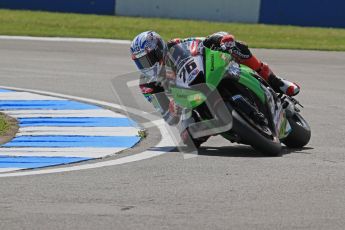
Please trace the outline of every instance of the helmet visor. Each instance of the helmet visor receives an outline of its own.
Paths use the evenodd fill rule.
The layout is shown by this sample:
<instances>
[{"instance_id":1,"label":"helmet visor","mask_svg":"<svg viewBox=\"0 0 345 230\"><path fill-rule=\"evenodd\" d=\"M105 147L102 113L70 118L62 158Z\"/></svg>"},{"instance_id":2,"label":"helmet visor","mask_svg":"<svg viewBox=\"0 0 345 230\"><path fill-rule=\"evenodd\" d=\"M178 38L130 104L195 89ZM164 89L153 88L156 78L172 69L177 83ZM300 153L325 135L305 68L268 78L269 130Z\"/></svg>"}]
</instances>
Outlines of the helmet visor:
<instances>
[{"instance_id":1,"label":"helmet visor","mask_svg":"<svg viewBox=\"0 0 345 230\"><path fill-rule=\"evenodd\" d=\"M145 55L141 57L133 59L137 67L141 70L145 69L150 68L153 66L162 59L162 51L159 49L154 49Z\"/></svg>"}]
</instances>

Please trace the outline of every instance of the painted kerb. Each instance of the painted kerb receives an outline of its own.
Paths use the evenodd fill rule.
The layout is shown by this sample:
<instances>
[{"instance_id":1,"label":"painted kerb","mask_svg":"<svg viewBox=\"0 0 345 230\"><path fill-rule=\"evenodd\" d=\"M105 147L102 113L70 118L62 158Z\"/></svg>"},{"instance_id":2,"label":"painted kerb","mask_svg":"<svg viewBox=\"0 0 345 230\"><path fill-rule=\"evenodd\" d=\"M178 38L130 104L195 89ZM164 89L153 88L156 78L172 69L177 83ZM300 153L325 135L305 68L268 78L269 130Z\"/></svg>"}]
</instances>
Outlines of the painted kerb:
<instances>
[{"instance_id":1,"label":"painted kerb","mask_svg":"<svg viewBox=\"0 0 345 230\"><path fill-rule=\"evenodd\" d=\"M14 138L0 147L0 172L6 172L24 169L30 169L72 163L101 158L121 151L131 147L137 143L140 139L137 134L139 130L135 122L123 115L94 105L52 96L37 94L25 91L17 91L0 88L0 111L18 119L19 130Z\"/></svg>"}]
</instances>

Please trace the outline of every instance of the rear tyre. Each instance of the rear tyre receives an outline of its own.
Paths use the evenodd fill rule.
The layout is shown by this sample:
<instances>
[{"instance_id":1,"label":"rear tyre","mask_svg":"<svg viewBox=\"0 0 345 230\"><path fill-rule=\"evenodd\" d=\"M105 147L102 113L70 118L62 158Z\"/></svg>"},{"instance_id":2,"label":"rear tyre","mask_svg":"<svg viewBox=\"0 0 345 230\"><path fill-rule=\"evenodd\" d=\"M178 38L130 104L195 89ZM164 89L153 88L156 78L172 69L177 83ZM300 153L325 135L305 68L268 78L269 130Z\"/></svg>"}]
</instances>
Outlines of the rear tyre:
<instances>
[{"instance_id":1,"label":"rear tyre","mask_svg":"<svg viewBox=\"0 0 345 230\"><path fill-rule=\"evenodd\" d=\"M266 137L260 133L243 119L239 113L234 110L230 104L227 104L229 111L233 118L232 130L240 137L242 142L250 144L253 148L268 156L281 156L281 144L278 138L274 137L273 139ZM223 116L220 114L222 111L220 109L218 114L220 118Z\"/></svg>"},{"instance_id":2,"label":"rear tyre","mask_svg":"<svg viewBox=\"0 0 345 230\"><path fill-rule=\"evenodd\" d=\"M292 117L288 118L289 123L292 129L291 133L282 141L287 147L294 148L301 148L306 145L309 141L311 137L311 132L310 128L308 124L305 120L299 113L295 113Z\"/></svg>"}]
</instances>

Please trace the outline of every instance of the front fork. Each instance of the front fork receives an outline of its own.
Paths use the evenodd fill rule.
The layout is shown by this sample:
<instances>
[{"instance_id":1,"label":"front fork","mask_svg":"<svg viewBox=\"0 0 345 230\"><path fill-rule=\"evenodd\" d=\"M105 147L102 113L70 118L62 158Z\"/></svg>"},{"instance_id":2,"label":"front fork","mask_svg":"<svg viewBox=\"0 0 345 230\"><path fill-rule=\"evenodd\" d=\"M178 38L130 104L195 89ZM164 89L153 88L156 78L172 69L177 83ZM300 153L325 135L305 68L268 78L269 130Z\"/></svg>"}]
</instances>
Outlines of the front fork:
<instances>
[{"instance_id":1,"label":"front fork","mask_svg":"<svg viewBox=\"0 0 345 230\"><path fill-rule=\"evenodd\" d=\"M280 99L282 102L282 107L284 111L286 117L287 127L285 133L285 135L281 138L279 139L282 139L288 136L288 134L292 131L291 128L291 127L288 121L288 118L292 118L295 114L300 112L300 109L296 106L298 105L302 107L303 108L299 101L294 98L290 97L286 95L279 95Z\"/></svg>"},{"instance_id":2,"label":"front fork","mask_svg":"<svg viewBox=\"0 0 345 230\"><path fill-rule=\"evenodd\" d=\"M289 123L287 117L292 116L295 109L295 104L293 103L293 99L285 95L277 95L273 89L264 87L261 87L264 89L267 103L267 107L270 115L271 127L275 136L281 140L287 137L291 131L291 127Z\"/></svg>"}]
</instances>

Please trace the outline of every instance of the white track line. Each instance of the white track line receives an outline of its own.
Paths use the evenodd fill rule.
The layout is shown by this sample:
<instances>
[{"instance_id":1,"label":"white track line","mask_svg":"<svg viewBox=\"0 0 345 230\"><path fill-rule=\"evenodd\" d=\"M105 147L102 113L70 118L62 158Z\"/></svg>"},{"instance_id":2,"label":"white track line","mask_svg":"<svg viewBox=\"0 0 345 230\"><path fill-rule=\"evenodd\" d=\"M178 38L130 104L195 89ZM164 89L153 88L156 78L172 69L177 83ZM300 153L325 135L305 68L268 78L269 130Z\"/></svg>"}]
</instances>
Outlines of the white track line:
<instances>
[{"instance_id":1,"label":"white track line","mask_svg":"<svg viewBox=\"0 0 345 230\"><path fill-rule=\"evenodd\" d=\"M175 144L169 134L167 125L162 123L162 119L158 119L159 117L153 115L133 108L122 106L117 104L90 99L79 97L55 93L51 93L46 91L34 90L30 90L21 88L1 86L0 87L1 88L12 90L26 91L29 92L67 98L100 105L109 107L117 109L124 109L139 116L152 119L158 121L151 124L156 124L161 134L162 138L160 142L156 146L152 147L155 150L147 150L141 153L117 159L113 160L105 161L94 163L85 164L76 166L65 167L53 169L46 169L30 171L26 171L9 173L0 174L0 177L11 177L31 175L47 174L52 173L65 172L82 170L86 169L90 169L123 164L147 159L161 155L166 153L171 150L175 148Z\"/></svg>"},{"instance_id":2,"label":"white track line","mask_svg":"<svg viewBox=\"0 0 345 230\"><path fill-rule=\"evenodd\" d=\"M0 92L0 100L65 100L67 99L52 97L48 96L40 95L35 94L26 92Z\"/></svg>"},{"instance_id":3,"label":"white track line","mask_svg":"<svg viewBox=\"0 0 345 230\"><path fill-rule=\"evenodd\" d=\"M34 90L21 88L4 86L0 86L0 88L11 90L15 90L22 91L27 90L25 91L29 92L48 95L58 97L66 98L71 100L75 100L89 103L93 104L97 104L102 106L106 106L114 109L118 109L122 111L127 115L127 112L132 113L152 121L157 121L162 120L162 118L156 115L137 109L120 105L118 104L91 99L68 95L63 94L55 93L39 90Z\"/></svg>"},{"instance_id":4,"label":"white track line","mask_svg":"<svg viewBox=\"0 0 345 230\"><path fill-rule=\"evenodd\" d=\"M13 147L9 148L0 148L0 154L4 156L26 156L49 157L80 157L95 158L99 158L112 155L125 149L127 149L126 147L120 148L122 147L116 148L28 148L30 147L24 148L20 148Z\"/></svg>"},{"instance_id":5,"label":"white track line","mask_svg":"<svg viewBox=\"0 0 345 230\"><path fill-rule=\"evenodd\" d=\"M20 168L0 168L0 173L8 172L13 171L20 170ZM0 176L1 178L1 173Z\"/></svg>"},{"instance_id":6,"label":"white track line","mask_svg":"<svg viewBox=\"0 0 345 230\"><path fill-rule=\"evenodd\" d=\"M103 117L122 118L126 118L126 116L109 110L99 109L95 109L93 110L6 110L6 114L7 114L16 118L22 118L41 117Z\"/></svg>"},{"instance_id":7,"label":"white track line","mask_svg":"<svg viewBox=\"0 0 345 230\"><path fill-rule=\"evenodd\" d=\"M34 127L20 127L18 132L16 136L30 135L34 134L35 136L46 135L68 135L89 136L134 136L138 135L138 128L134 127L58 127L44 126L40 127L39 125Z\"/></svg>"},{"instance_id":8,"label":"white track line","mask_svg":"<svg viewBox=\"0 0 345 230\"><path fill-rule=\"evenodd\" d=\"M35 41L40 41L59 42L70 42L89 43L99 43L118 44L123 44L128 45L132 42L128 40L104 39L90 38L80 38L60 37L41 37L21 36L12 36L2 35L1 37L0 35L0 39L5 40L16 40Z\"/></svg>"},{"instance_id":9,"label":"white track line","mask_svg":"<svg viewBox=\"0 0 345 230\"><path fill-rule=\"evenodd\" d=\"M141 153L113 160L104 161L100 162L75 166L60 168L52 169L48 169L29 171L16 172L10 173L0 174L0 177L9 177L24 176L33 175L46 174L64 172L76 171L90 169L112 166L129 163L143 160L158 156L167 153L167 151L171 151L175 147L170 147L174 144L170 137L166 127L158 126L162 136L162 140L154 147L152 147L156 150L147 150ZM169 146L169 147L169 149L165 148ZM163 150L159 150L160 147Z\"/></svg>"}]
</instances>

